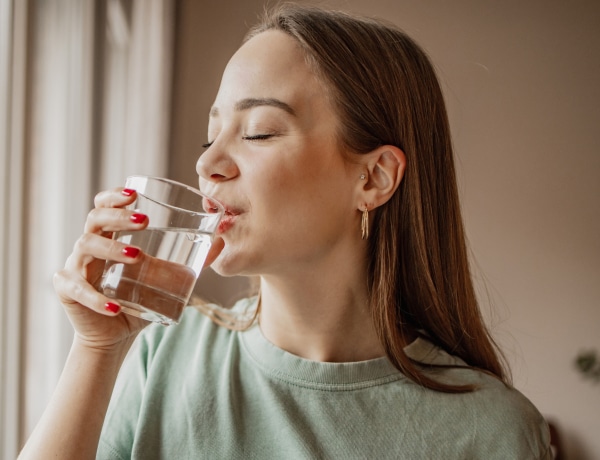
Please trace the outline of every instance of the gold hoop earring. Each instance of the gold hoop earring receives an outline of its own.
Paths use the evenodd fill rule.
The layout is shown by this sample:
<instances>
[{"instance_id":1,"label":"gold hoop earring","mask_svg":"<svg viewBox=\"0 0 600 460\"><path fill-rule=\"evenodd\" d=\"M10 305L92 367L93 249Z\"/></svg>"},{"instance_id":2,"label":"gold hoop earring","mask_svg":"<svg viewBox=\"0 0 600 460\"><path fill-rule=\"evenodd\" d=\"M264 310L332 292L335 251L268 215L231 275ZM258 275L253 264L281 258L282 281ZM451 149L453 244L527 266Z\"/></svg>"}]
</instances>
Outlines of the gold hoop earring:
<instances>
[{"instance_id":1,"label":"gold hoop earring","mask_svg":"<svg viewBox=\"0 0 600 460\"><path fill-rule=\"evenodd\" d=\"M366 206L362 213L361 224L361 236L363 240L364 240L368 239L369 235L369 226L368 213L368 209Z\"/></svg>"}]
</instances>

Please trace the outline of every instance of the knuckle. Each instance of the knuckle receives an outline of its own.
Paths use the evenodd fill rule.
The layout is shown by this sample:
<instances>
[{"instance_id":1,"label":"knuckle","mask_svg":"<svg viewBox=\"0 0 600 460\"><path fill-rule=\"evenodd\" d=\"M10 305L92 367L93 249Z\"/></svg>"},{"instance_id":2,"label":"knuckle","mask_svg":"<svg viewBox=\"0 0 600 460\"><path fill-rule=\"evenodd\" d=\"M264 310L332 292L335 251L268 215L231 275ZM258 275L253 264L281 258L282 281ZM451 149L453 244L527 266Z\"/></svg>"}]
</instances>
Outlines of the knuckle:
<instances>
[{"instance_id":1,"label":"knuckle","mask_svg":"<svg viewBox=\"0 0 600 460\"><path fill-rule=\"evenodd\" d=\"M69 290L71 293L71 297L78 300L83 298L85 291L84 287L82 285L81 281L76 281L72 279L71 279L69 283Z\"/></svg>"},{"instance_id":2,"label":"knuckle","mask_svg":"<svg viewBox=\"0 0 600 460\"><path fill-rule=\"evenodd\" d=\"M94 201L94 205L98 208L109 208L118 207L122 206L131 199L121 194L122 187L118 187L109 190L105 190L100 192L95 196Z\"/></svg>"},{"instance_id":3,"label":"knuckle","mask_svg":"<svg viewBox=\"0 0 600 460\"><path fill-rule=\"evenodd\" d=\"M124 246L123 244L115 240L111 239L110 241L109 239L109 244L108 249L110 254L120 254Z\"/></svg>"},{"instance_id":4,"label":"knuckle","mask_svg":"<svg viewBox=\"0 0 600 460\"><path fill-rule=\"evenodd\" d=\"M98 208L99 207L105 207L107 199L108 193L107 191L101 191L95 195L94 200L94 206Z\"/></svg>"},{"instance_id":5,"label":"knuckle","mask_svg":"<svg viewBox=\"0 0 600 460\"><path fill-rule=\"evenodd\" d=\"M87 221L94 221L98 213L98 208L93 208L88 212L87 217Z\"/></svg>"},{"instance_id":6,"label":"knuckle","mask_svg":"<svg viewBox=\"0 0 600 460\"><path fill-rule=\"evenodd\" d=\"M59 289L65 277L64 274L64 269L56 271L53 275L52 280L55 290Z\"/></svg>"},{"instance_id":7,"label":"knuckle","mask_svg":"<svg viewBox=\"0 0 600 460\"><path fill-rule=\"evenodd\" d=\"M89 244L91 235L87 233L85 233L79 237L76 241L74 245L74 252L77 253L82 253L86 250L85 249Z\"/></svg>"},{"instance_id":8,"label":"knuckle","mask_svg":"<svg viewBox=\"0 0 600 460\"><path fill-rule=\"evenodd\" d=\"M72 303L80 298L83 289L79 283L75 281L68 271L63 269L56 272L53 277L53 285L58 296L62 303Z\"/></svg>"},{"instance_id":9,"label":"knuckle","mask_svg":"<svg viewBox=\"0 0 600 460\"><path fill-rule=\"evenodd\" d=\"M66 277L68 271L73 270L75 270L78 266L78 261L79 259L76 254L77 254L77 250L75 246L74 247L73 252L69 255L65 263L63 270L57 272L57 276L58 275L62 277Z\"/></svg>"}]
</instances>

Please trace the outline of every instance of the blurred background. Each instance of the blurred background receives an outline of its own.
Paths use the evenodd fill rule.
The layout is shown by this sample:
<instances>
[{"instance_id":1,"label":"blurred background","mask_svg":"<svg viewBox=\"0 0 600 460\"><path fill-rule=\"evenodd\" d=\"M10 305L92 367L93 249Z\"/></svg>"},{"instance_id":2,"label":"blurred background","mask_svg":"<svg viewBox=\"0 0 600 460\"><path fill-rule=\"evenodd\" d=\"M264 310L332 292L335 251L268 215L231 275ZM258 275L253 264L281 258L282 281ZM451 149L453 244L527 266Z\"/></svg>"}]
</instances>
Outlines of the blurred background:
<instances>
[{"instance_id":1,"label":"blurred background","mask_svg":"<svg viewBox=\"0 0 600 460\"><path fill-rule=\"evenodd\" d=\"M427 50L437 68L445 92L454 137L461 194L476 281L483 311L494 335L505 350L513 371L515 384L557 428L563 459L600 459L600 382L577 368L575 361L584 352L593 357L600 345L600 1L432 0L334 0L318 4L383 18L399 25ZM207 116L226 63L264 7L266 0L0 0L0 458L13 459L38 419L54 388L73 336L52 289L52 274L62 267L99 189L120 186L129 173L158 174L197 186L195 162L206 139ZM195 291L210 299L231 305L249 286L243 278L222 279L209 270L202 275Z\"/></svg>"}]
</instances>

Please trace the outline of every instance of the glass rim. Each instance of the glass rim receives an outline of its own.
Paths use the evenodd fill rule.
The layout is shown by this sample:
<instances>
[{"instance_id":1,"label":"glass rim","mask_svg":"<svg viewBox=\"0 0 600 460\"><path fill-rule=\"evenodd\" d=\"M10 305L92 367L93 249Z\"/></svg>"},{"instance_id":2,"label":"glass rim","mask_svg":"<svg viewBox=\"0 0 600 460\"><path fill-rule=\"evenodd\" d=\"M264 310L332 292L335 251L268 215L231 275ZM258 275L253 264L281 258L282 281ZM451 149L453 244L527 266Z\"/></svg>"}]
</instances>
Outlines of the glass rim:
<instances>
[{"instance_id":1,"label":"glass rim","mask_svg":"<svg viewBox=\"0 0 600 460\"><path fill-rule=\"evenodd\" d=\"M127 175L126 182L130 179L136 179L136 178L155 181L165 183L186 189L202 198L208 199L211 203L216 205L218 209L218 213L211 213L204 209L201 211L195 211L159 201L143 192L133 189L139 194L143 196L147 199L162 206L181 211L193 215L202 215L213 216L217 214L224 214L225 210L224 205L214 198L198 189L178 181L172 179L156 176L137 174Z\"/></svg>"}]
</instances>

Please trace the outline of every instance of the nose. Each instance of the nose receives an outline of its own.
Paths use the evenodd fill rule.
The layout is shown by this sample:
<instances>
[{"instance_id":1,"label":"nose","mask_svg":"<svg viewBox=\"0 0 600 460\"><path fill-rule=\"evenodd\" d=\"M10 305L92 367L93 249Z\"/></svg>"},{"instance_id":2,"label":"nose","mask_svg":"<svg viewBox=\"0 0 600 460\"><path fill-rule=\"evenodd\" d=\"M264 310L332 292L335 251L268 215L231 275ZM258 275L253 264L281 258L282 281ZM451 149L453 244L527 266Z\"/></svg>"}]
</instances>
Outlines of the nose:
<instances>
[{"instance_id":1,"label":"nose","mask_svg":"<svg viewBox=\"0 0 600 460\"><path fill-rule=\"evenodd\" d=\"M226 151L214 142L205 152L200 155L196 165L196 170L200 178L212 182L221 182L229 180L237 176L239 171L235 162L231 156Z\"/></svg>"}]
</instances>

